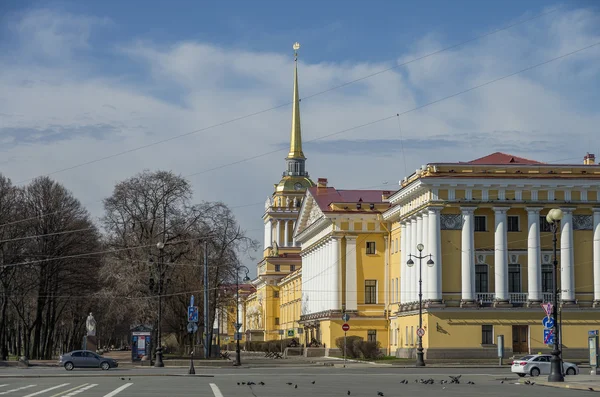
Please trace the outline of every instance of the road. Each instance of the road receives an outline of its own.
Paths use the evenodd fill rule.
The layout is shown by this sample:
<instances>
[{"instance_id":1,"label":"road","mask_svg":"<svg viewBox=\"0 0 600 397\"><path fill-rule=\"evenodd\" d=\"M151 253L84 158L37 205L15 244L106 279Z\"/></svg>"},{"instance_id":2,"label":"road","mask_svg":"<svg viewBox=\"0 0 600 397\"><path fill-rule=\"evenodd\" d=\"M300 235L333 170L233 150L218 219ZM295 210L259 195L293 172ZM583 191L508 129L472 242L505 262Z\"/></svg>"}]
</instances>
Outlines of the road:
<instances>
[{"instance_id":1,"label":"road","mask_svg":"<svg viewBox=\"0 0 600 397\"><path fill-rule=\"evenodd\" d=\"M68 372L58 368L17 370L0 370L0 396L19 397L64 397L83 396L90 397L193 396L222 397L294 397L299 396L322 397L347 396L348 389L352 396L377 396L377 392L383 392L384 396L455 397L479 396L518 397L535 395L543 393L544 397L573 396L589 396L589 392L537 386L516 385L517 378L505 369L445 369L439 368L411 369L389 368L354 368L304 367L290 368L286 367L274 368L199 369L196 374L204 376L185 376L185 368L127 370L119 369L106 372L87 370ZM461 384L439 384L440 379L450 380L449 374L462 374ZM421 378L437 380L435 384L422 384L413 382ZM249 381L257 383L251 386L236 384ZM409 384L399 384L402 379L408 380ZM475 385L467 384L471 380ZM505 377L509 379L501 383Z\"/></svg>"}]
</instances>

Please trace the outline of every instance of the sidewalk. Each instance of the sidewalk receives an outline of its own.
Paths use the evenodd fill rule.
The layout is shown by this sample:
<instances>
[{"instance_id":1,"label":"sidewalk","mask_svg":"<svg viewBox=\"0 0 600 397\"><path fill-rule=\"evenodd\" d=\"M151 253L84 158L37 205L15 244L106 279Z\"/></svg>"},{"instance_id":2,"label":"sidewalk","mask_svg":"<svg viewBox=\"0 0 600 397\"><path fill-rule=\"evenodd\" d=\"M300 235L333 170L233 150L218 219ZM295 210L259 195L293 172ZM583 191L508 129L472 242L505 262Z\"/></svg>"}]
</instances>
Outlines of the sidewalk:
<instances>
[{"instance_id":1,"label":"sidewalk","mask_svg":"<svg viewBox=\"0 0 600 397\"><path fill-rule=\"evenodd\" d=\"M547 376L542 376L534 378L519 379L519 383L523 384L527 380L541 386L582 390L600 392L600 375L594 375L578 374L580 375L566 376L565 378L565 382L548 382Z\"/></svg>"}]
</instances>

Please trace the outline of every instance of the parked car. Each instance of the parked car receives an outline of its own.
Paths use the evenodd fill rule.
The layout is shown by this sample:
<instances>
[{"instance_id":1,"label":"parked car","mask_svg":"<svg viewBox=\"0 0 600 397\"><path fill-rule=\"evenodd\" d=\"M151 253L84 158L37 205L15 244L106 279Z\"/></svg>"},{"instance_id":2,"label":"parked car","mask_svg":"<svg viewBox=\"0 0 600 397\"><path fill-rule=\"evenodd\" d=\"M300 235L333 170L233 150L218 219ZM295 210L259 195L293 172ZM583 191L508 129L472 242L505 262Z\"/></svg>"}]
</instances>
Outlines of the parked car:
<instances>
[{"instance_id":1,"label":"parked car","mask_svg":"<svg viewBox=\"0 0 600 397\"><path fill-rule=\"evenodd\" d=\"M77 350L69 353L66 353L60 356L59 361L59 365L62 366L69 371L75 368L100 368L103 370L107 370L118 367L118 362L114 359L99 355L94 352L86 350Z\"/></svg>"},{"instance_id":2,"label":"parked car","mask_svg":"<svg viewBox=\"0 0 600 397\"><path fill-rule=\"evenodd\" d=\"M533 355L528 355L513 361L511 367L511 372L515 373L522 377L528 374L532 376L549 375L551 371L551 359L552 355L546 354L537 354ZM563 361L563 373L567 375L574 375L579 374L579 369L577 365L569 362Z\"/></svg>"}]
</instances>

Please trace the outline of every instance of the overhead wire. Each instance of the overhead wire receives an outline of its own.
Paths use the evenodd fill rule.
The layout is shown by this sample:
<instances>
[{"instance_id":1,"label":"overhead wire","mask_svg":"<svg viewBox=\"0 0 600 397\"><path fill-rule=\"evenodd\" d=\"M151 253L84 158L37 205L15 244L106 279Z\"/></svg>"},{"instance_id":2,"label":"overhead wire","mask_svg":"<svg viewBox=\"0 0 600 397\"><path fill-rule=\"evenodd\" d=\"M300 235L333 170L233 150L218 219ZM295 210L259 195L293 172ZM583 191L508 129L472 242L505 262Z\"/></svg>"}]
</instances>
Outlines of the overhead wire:
<instances>
[{"instance_id":1,"label":"overhead wire","mask_svg":"<svg viewBox=\"0 0 600 397\"><path fill-rule=\"evenodd\" d=\"M511 73L496 78L435 100L426 103L399 113L383 117L358 125L324 135L305 141L306 142L313 142L345 133L354 130L362 128L389 120L395 117L399 117L458 96L484 87L503 80L536 68L565 58L600 45L600 42L597 42L563 54L529 66ZM214 167L186 175L184 177L189 177L207 173L213 171L240 164L288 149L285 148L273 150ZM0 225L2 227L43 217L62 212L61 210L17 221L10 222ZM97 200L93 202L103 201Z\"/></svg>"},{"instance_id":2,"label":"overhead wire","mask_svg":"<svg viewBox=\"0 0 600 397\"><path fill-rule=\"evenodd\" d=\"M329 88L301 98L300 100L306 100L370 78L392 70L413 63L478 40L509 29L516 26L532 21L555 12L562 8L562 5L535 15L529 18L524 19L461 42L429 53L402 63L393 66ZM92 160L47 173L39 176L48 176L99 162L117 157L184 137L246 119L283 107L288 106L294 102L289 101L288 102L244 115L232 118L228 120L185 133L160 140L137 147ZM37 178L34 177L16 182L16 184L24 183Z\"/></svg>"}]
</instances>

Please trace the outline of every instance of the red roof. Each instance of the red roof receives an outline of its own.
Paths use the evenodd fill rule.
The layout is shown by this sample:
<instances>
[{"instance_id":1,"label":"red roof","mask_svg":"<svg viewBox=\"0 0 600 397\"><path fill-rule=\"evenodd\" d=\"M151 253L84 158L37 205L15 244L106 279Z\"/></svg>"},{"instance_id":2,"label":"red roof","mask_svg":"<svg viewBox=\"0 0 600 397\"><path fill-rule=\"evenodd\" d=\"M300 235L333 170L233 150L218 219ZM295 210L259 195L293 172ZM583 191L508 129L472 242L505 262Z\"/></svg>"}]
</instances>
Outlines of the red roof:
<instances>
[{"instance_id":1,"label":"red roof","mask_svg":"<svg viewBox=\"0 0 600 397\"><path fill-rule=\"evenodd\" d=\"M494 165L517 164L524 164L528 165L541 164L545 164L540 162L500 152L496 152L491 154L468 162L467 164L484 165Z\"/></svg>"},{"instance_id":2,"label":"red roof","mask_svg":"<svg viewBox=\"0 0 600 397\"><path fill-rule=\"evenodd\" d=\"M382 195L385 194L389 195L390 191L378 190L338 190L332 187L310 187L308 190L314 198L322 211L330 211L329 205L332 203L357 203L361 202L366 204L373 203L383 203Z\"/></svg>"}]
</instances>

